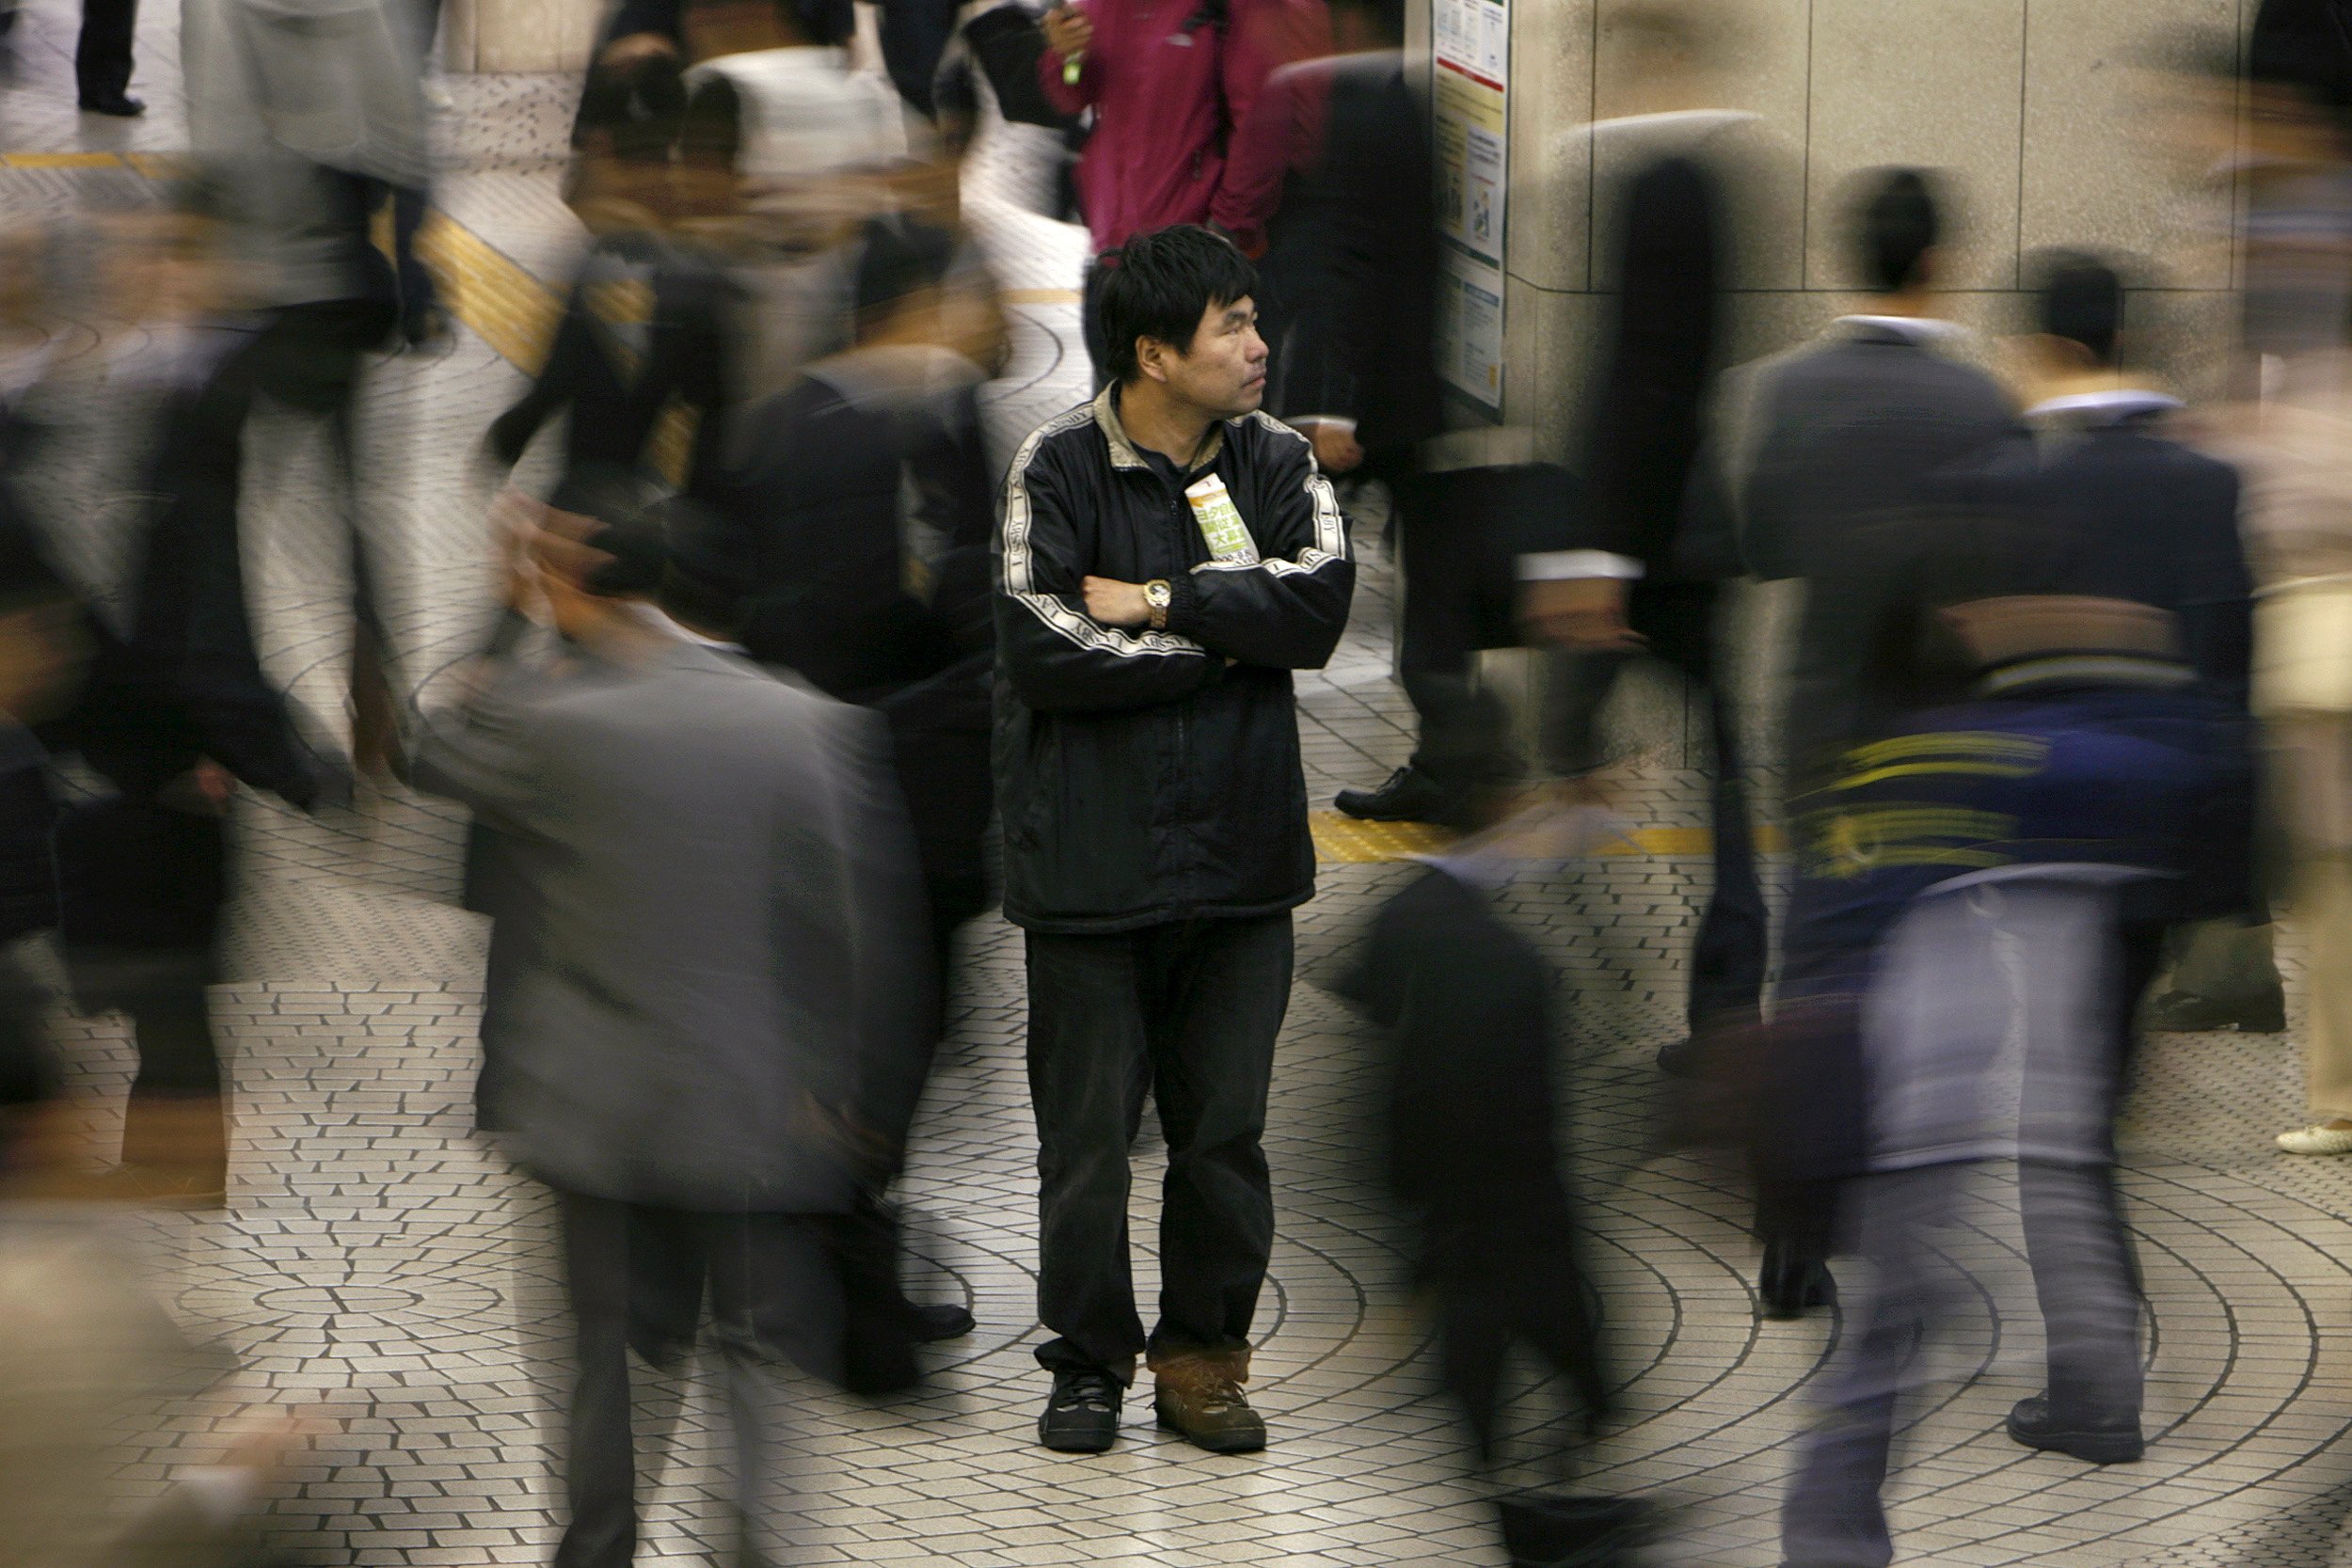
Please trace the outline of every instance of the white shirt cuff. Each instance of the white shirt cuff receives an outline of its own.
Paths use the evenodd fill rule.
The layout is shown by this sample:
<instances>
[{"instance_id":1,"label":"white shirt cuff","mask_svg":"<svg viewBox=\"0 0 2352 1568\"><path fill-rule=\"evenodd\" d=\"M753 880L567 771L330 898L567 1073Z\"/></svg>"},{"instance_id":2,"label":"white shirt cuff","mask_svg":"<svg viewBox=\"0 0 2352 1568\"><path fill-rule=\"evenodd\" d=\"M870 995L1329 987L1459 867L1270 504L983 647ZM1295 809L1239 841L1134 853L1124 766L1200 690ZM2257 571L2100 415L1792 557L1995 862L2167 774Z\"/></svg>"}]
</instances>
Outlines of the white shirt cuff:
<instances>
[{"instance_id":1,"label":"white shirt cuff","mask_svg":"<svg viewBox=\"0 0 2352 1568\"><path fill-rule=\"evenodd\" d=\"M1643 562L1633 558L1597 549L1579 549L1524 554L1518 557L1518 578L1529 581L1600 578L1634 580L1645 578L1646 569Z\"/></svg>"}]
</instances>

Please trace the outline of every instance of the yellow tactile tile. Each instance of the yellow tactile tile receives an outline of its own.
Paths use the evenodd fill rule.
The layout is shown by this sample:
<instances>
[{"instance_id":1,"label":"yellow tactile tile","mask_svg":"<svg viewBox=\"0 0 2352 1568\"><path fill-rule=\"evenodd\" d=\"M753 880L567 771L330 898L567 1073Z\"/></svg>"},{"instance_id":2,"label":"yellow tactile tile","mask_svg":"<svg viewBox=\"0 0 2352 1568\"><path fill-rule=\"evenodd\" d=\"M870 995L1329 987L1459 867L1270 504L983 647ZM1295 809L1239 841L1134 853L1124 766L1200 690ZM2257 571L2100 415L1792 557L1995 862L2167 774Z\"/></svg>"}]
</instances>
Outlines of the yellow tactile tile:
<instances>
[{"instance_id":1,"label":"yellow tactile tile","mask_svg":"<svg viewBox=\"0 0 2352 1568\"><path fill-rule=\"evenodd\" d=\"M1335 811L1311 812L1311 825L1319 861L1327 863L1365 863L1395 861L1440 850L1459 835L1426 823L1360 821ZM1652 827L1629 830L1625 836L1594 849L1596 855L1617 857L1691 858L1710 855L1713 847L1710 830L1693 827ZM1759 850L1775 854L1785 847L1785 836L1775 826L1766 825L1756 834Z\"/></svg>"}]
</instances>

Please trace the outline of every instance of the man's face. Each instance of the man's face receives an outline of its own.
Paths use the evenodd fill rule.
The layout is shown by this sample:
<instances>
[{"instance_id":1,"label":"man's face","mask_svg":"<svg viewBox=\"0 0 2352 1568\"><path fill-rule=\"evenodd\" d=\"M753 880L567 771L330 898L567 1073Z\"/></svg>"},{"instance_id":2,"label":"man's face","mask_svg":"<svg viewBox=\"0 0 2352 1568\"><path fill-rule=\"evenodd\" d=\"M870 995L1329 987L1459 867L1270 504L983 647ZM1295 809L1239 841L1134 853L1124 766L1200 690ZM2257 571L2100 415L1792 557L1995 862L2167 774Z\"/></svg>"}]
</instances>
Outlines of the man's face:
<instances>
[{"instance_id":1,"label":"man's face","mask_svg":"<svg viewBox=\"0 0 2352 1568\"><path fill-rule=\"evenodd\" d=\"M1257 410L1263 401L1269 356L1268 347L1257 330L1257 311L1252 300L1246 297L1227 304L1212 304L1204 312L1187 351L1178 354L1166 345L1146 341L1146 373L1156 372L1179 397L1219 419L1232 418Z\"/></svg>"}]
</instances>

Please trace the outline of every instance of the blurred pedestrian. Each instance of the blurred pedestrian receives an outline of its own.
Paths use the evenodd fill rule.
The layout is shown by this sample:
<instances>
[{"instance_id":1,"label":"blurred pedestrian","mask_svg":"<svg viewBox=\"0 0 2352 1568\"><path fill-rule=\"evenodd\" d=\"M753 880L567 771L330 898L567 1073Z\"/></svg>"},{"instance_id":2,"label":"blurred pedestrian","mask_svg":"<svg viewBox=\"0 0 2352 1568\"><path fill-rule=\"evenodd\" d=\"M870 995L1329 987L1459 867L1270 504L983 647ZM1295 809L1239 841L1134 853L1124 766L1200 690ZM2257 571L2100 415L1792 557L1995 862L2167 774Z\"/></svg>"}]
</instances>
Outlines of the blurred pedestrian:
<instances>
[{"instance_id":1,"label":"blurred pedestrian","mask_svg":"<svg viewBox=\"0 0 2352 1568\"><path fill-rule=\"evenodd\" d=\"M421 193L430 177L424 110L416 74L379 0L300 0L286 8L256 0L195 0L183 16L182 46L192 150L221 195L260 328L235 370L263 396L322 430L327 442L330 506L348 548L356 625L350 686L355 755L367 771L384 773L396 748L395 658L388 629L390 550L358 481L359 393L369 355L387 349L430 302L430 277L407 246L398 268L374 243L374 221L403 193Z\"/></svg>"},{"instance_id":2,"label":"blurred pedestrian","mask_svg":"<svg viewBox=\"0 0 2352 1568\"><path fill-rule=\"evenodd\" d=\"M1850 238L1870 295L1864 309L1837 321L1818 343L1732 374L1706 482L1735 530L1749 571L1765 579L1798 578L1808 585L1794 643L1782 724L1790 800L1802 800L1847 746L1872 736L1901 691L1888 664L1894 645L1873 614L1884 588L1853 552L1861 531L1915 513L1925 482L1940 468L1991 444L2011 428L2012 407L1997 383L1943 351L1959 330L1943 320L1933 284L1945 223L1932 182L1922 171L1890 168L1867 179L1851 214ZM1836 918L1837 890L1809 882L1802 868L1785 920L1783 969L1758 1123L1763 1158L1758 1225L1765 1250L1757 1297L1766 1316L1793 1317L1825 1299L1836 1180L1851 1166L1852 1098L1859 1086L1846 949L1815 924Z\"/></svg>"},{"instance_id":3,"label":"blurred pedestrian","mask_svg":"<svg viewBox=\"0 0 2352 1568\"><path fill-rule=\"evenodd\" d=\"M111 787L68 809L57 828L56 857L63 889L61 932L74 998L84 1009L127 1012L139 1062L124 1120L120 1194L214 1208L226 1203L229 1148L227 1086L208 1013L232 852L230 805L239 782L306 810L348 800L349 777L340 759L322 755L298 728L288 698L263 673L253 639L241 554L242 430L254 397L252 332L218 319L225 268L217 225L199 189L182 188L175 203L143 219L135 245L152 245L158 256L125 272L123 283L162 284L133 303L150 313L135 350L106 367L107 440L132 458L119 481L129 494L129 528L117 554L92 553L120 576L92 596L114 611L86 620L95 652L87 686L52 734ZM62 540L90 529L90 517L48 518Z\"/></svg>"},{"instance_id":4,"label":"blurred pedestrian","mask_svg":"<svg viewBox=\"0 0 2352 1568\"><path fill-rule=\"evenodd\" d=\"M134 118L143 114L146 103L126 91L133 72L137 0L83 0L81 24L73 58L78 107L83 112L119 118Z\"/></svg>"},{"instance_id":5,"label":"blurred pedestrian","mask_svg":"<svg viewBox=\"0 0 2352 1568\"><path fill-rule=\"evenodd\" d=\"M1267 353L1252 324L1250 266L1232 246L1200 228L1181 226L1133 238L1101 290L1112 382L1096 399L1044 424L1024 444L1008 479L998 544L996 779L1005 835L1006 914L1025 930L1029 996L1028 1066L1041 1145L1041 1320L1054 1338L1036 1353L1055 1380L1039 1434L1048 1449L1092 1453L1111 1447L1138 1353L1155 1372L1157 1417L1199 1446L1221 1452L1262 1448L1265 1427L1245 1398L1252 1323L1272 1243L1273 1206L1262 1139L1272 1060L1291 986L1293 909L1312 895L1314 857L1306 817L1291 671L1322 666L1343 632L1354 579L1344 524L1305 439L1260 412ZM1155 1095L1169 1153L1162 1221L1160 1319L1148 1339L1136 1310L1128 1254L1128 1162L1148 1089Z\"/></svg>"},{"instance_id":6,"label":"blurred pedestrian","mask_svg":"<svg viewBox=\"0 0 2352 1568\"><path fill-rule=\"evenodd\" d=\"M784 1523L769 1357L781 1353L809 1372L839 1377L844 1307L830 1248L830 1218L850 1209L862 1169L888 1157L869 1132L875 1108L903 1100L927 1007L913 862L876 720L765 673L733 652L721 598L678 573L656 519L550 517L509 578L515 603L541 602L577 662L548 670L509 654L485 663L466 699L429 722L415 765L421 784L463 801L534 849L536 927L528 972L516 981L511 1145L520 1164L556 1191L578 1357L565 1476L571 1514L557 1561L580 1568L617 1568L631 1560L638 1529L627 1355L649 1267L676 1270L661 1293L698 1298L707 1285L727 1371L741 1545L752 1560L775 1551Z\"/></svg>"},{"instance_id":7,"label":"blurred pedestrian","mask_svg":"<svg viewBox=\"0 0 2352 1568\"><path fill-rule=\"evenodd\" d=\"M1079 202L1091 241L1082 299L1082 325L1098 389L1111 380L1121 348L1105 337L1100 295L1121 247L1132 235L1208 220L1228 174L1227 141L1232 128L1245 124L1266 76L1283 63L1328 52L1321 35L1321 0L1089 0L1087 5L1058 4L1044 19L1047 48L1039 61L1039 80L1049 102L1073 116L1091 109L1095 119L1077 168Z\"/></svg>"},{"instance_id":8,"label":"blurred pedestrian","mask_svg":"<svg viewBox=\"0 0 2352 1568\"><path fill-rule=\"evenodd\" d=\"M709 484L720 462L739 356L730 339L740 293L723 266L681 230L678 183L701 171L679 171L673 162L685 124L687 91L676 59L657 55L621 67L597 67L591 76L580 115L569 198L595 238L575 277L545 362L529 390L491 424L485 451L498 469L511 469L548 420L565 415L563 470L567 476L592 469L651 465L661 456L663 423L678 404L694 422L680 479L689 491Z\"/></svg>"},{"instance_id":9,"label":"blurred pedestrian","mask_svg":"<svg viewBox=\"0 0 2352 1568\"><path fill-rule=\"evenodd\" d=\"M1263 248L1260 273L1282 305L1270 341L1272 408L1314 443L1319 465L1329 474L1359 473L1381 482L1388 493L1406 579L1398 657L1401 678L1422 723L1417 754L1380 789L1342 791L1339 809L1361 817L1447 819L1465 806L1472 781L1462 776L1501 723L1468 678L1474 636L1464 601L1474 594L1480 547L1457 526L1465 512L1440 505L1422 463L1422 444L1444 430L1443 397L1435 364L1438 252L1433 161L1423 115L1404 72L1402 8L1380 0L1341 0L1330 11L1336 54L1278 69L1235 133L1225 182L1212 206L1212 219L1246 248Z\"/></svg>"},{"instance_id":10,"label":"blurred pedestrian","mask_svg":"<svg viewBox=\"0 0 2352 1568\"><path fill-rule=\"evenodd\" d=\"M1601 350L1593 368L1581 448L1584 506L1562 498L1576 531L1521 563L1530 622L1553 648L1549 749L1582 773L1601 767L1599 718L1622 671L1644 651L1673 667L1708 705L1713 887L1692 940L1685 1037L1660 1052L1671 1070L1692 1059L1691 1041L1754 1025L1766 968L1769 925L1756 868L1746 770L1717 621L1724 579L1737 573L1729 559L1696 548L1689 497L1708 431L1709 394L1729 345L1732 270L1738 254L1741 143L1755 117L1720 107L1717 64L1729 41L1719 15L1679 4L1629 6L1619 22L1640 43L1630 74L1655 111L1596 123L1590 132L1596 166L1627 170L1603 190L1600 251L1611 264Z\"/></svg>"},{"instance_id":11,"label":"blurred pedestrian","mask_svg":"<svg viewBox=\"0 0 2352 1568\"><path fill-rule=\"evenodd\" d=\"M2343 652L2352 644L2352 351L2311 350L2281 365L2266 400L2217 419L2211 450L2237 464L2246 475L2246 522L2249 552L2262 588L2255 621L2253 701L2262 718L2272 779L2269 799L2282 842L2282 878L2296 930L2305 943L2306 1125L2277 1136L2282 1151L2316 1155L2352 1154L2352 996L2343 980L2352 966L2352 670Z\"/></svg>"}]
</instances>

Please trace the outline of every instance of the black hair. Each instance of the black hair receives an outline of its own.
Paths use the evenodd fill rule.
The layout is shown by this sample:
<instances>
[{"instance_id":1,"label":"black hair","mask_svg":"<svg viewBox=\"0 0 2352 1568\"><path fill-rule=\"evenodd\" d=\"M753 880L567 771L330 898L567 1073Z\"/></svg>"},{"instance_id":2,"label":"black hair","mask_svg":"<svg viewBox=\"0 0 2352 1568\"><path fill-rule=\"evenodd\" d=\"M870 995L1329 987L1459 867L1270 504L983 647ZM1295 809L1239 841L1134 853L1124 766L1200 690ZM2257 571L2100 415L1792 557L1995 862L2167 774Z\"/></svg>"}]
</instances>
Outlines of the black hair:
<instances>
[{"instance_id":1,"label":"black hair","mask_svg":"<svg viewBox=\"0 0 2352 1568\"><path fill-rule=\"evenodd\" d=\"M2296 88L2316 104L2342 116L2352 109L2352 5L2345 0L2262 0L2248 39L2248 75L2254 82Z\"/></svg>"},{"instance_id":2,"label":"black hair","mask_svg":"<svg viewBox=\"0 0 2352 1568\"><path fill-rule=\"evenodd\" d=\"M569 472L548 500L554 510L586 516L599 525L582 543L610 558L588 572L581 585L590 593L603 596L645 596L659 590L672 557L667 524L661 506L666 495L658 484L636 471L616 466L588 465Z\"/></svg>"},{"instance_id":3,"label":"black hair","mask_svg":"<svg viewBox=\"0 0 2352 1568\"><path fill-rule=\"evenodd\" d=\"M901 219L877 218L865 224L855 277L853 295L855 317L861 331L882 319L900 300L944 283L953 261L954 242L946 232L932 225Z\"/></svg>"},{"instance_id":4,"label":"black hair","mask_svg":"<svg viewBox=\"0 0 2352 1568\"><path fill-rule=\"evenodd\" d=\"M807 43L828 46L845 45L855 33L854 0L773 0L773 10L786 27ZM746 0L686 0L685 9L712 8L730 4L742 4Z\"/></svg>"},{"instance_id":5,"label":"black hair","mask_svg":"<svg viewBox=\"0 0 2352 1568\"><path fill-rule=\"evenodd\" d=\"M1136 344L1139 339L1150 338L1188 352L1205 312L1252 295L1257 286L1254 269L1233 245L1202 227L1185 223L1132 237L1119 252L1104 281L1099 303L1111 380L1126 385L1141 377Z\"/></svg>"},{"instance_id":6,"label":"black hair","mask_svg":"<svg viewBox=\"0 0 2352 1568\"><path fill-rule=\"evenodd\" d=\"M618 65L598 64L590 72L575 126L574 146L581 146L593 135L608 136L613 156L629 161L663 163L680 134L688 103L682 64L674 55L662 53Z\"/></svg>"},{"instance_id":7,"label":"black hair","mask_svg":"<svg viewBox=\"0 0 2352 1568\"><path fill-rule=\"evenodd\" d=\"M2037 257L2036 324L2042 333L2080 345L2102 369L2117 363L2117 343L2122 330L2125 295L2122 281L2117 270L2092 254L2059 249Z\"/></svg>"},{"instance_id":8,"label":"black hair","mask_svg":"<svg viewBox=\"0 0 2352 1568\"><path fill-rule=\"evenodd\" d=\"M1893 294L1921 280L1920 271L1925 254L1938 244L1940 233L1939 205L1930 177L1919 169L1899 167L1880 171L1867 182L1858 209L1854 235L1867 281L1874 292Z\"/></svg>"},{"instance_id":9,"label":"black hair","mask_svg":"<svg viewBox=\"0 0 2352 1568\"><path fill-rule=\"evenodd\" d=\"M1358 11L1366 17L1378 36L1385 39L1402 40L1406 28L1405 0L1332 0L1333 8L1343 7Z\"/></svg>"}]
</instances>

